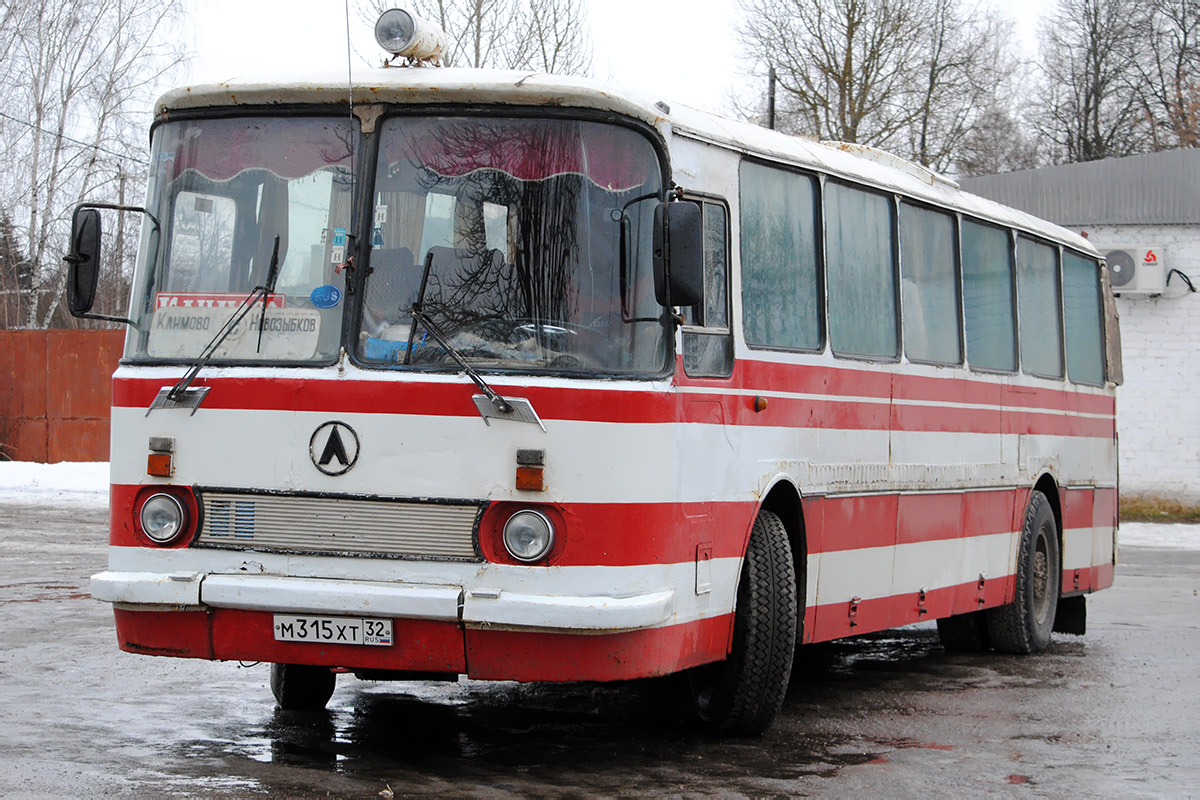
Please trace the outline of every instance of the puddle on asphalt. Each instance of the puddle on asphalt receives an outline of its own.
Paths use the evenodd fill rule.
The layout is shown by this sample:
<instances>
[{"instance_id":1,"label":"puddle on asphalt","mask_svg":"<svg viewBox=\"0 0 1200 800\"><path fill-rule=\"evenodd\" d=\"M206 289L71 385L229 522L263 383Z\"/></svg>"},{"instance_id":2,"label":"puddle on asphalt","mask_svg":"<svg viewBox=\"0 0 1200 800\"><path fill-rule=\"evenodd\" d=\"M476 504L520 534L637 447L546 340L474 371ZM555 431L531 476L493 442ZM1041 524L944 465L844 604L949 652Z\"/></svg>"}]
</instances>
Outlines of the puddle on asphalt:
<instances>
[{"instance_id":1,"label":"puddle on asphalt","mask_svg":"<svg viewBox=\"0 0 1200 800\"><path fill-rule=\"evenodd\" d=\"M759 739L730 739L706 734L683 714L671 681L646 681L623 685L486 683L370 683L343 676L331 709L317 713L287 712L272 708L266 719L247 715L218 731L209 741L180 743L183 756L251 761L330 771L363 778L410 768L428 775L478 776L481 780L498 772L608 774L626 769L644 773L685 764L689 770L716 778L754 777L761 780L786 780L806 776L833 777L846 767L887 762L888 751L909 748L941 749L943 745L913 741L869 742L853 736L799 735L780 726ZM934 631L905 629L816 648L799 668L787 703L804 703L815 694L842 690L851 682L866 691L892 675L899 679L944 656Z\"/></svg>"},{"instance_id":2,"label":"puddle on asphalt","mask_svg":"<svg viewBox=\"0 0 1200 800\"><path fill-rule=\"evenodd\" d=\"M180 742L181 755L309 769L369 781L397 775L418 775L429 781L472 781L493 787L497 773L550 781L568 775L572 785L608 791L616 774L671 776L681 771L721 781L786 781L804 777L834 778L847 767L889 763L897 750L952 751L952 745L915 738L874 739L806 730L805 716L817 712L824 721L851 718L857 697L898 698L905 693L1020 685L1029 680L1044 680L1047 667L1000 667L1011 659L990 655L948 654L940 647L935 628L919 626L803 649L779 725L759 739L732 739L706 734L684 715L670 681L645 681L628 684L372 683L343 676L331 708L321 712L284 712L265 703L221 726L209 740ZM887 699L895 713L906 713L903 699ZM1061 655L1074 656L1069 647Z\"/></svg>"}]
</instances>

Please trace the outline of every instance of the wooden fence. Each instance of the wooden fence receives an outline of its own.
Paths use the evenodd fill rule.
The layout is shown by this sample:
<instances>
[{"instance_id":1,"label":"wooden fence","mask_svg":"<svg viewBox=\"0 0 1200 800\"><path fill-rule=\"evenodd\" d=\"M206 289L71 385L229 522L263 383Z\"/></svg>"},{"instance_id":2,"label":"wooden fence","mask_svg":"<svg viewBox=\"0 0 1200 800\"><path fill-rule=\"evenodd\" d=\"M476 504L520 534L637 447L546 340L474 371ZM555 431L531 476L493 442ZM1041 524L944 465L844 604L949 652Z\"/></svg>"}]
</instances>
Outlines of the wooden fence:
<instances>
[{"instance_id":1,"label":"wooden fence","mask_svg":"<svg viewBox=\"0 0 1200 800\"><path fill-rule=\"evenodd\" d=\"M109 457L109 428L111 397L111 376L116 368L122 351L125 334L123 330L78 330L16 331L0 330L0 457L18 461L52 463L62 461L107 461Z\"/></svg>"}]
</instances>

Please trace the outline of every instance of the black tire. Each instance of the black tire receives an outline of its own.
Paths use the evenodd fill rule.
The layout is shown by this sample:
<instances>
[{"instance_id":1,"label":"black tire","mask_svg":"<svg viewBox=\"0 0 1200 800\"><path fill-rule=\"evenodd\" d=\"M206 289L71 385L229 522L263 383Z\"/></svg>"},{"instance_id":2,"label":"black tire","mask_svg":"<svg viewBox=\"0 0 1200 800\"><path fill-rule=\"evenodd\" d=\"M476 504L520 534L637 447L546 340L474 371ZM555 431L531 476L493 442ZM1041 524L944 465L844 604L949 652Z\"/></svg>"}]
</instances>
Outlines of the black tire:
<instances>
[{"instance_id":1,"label":"black tire","mask_svg":"<svg viewBox=\"0 0 1200 800\"><path fill-rule=\"evenodd\" d=\"M316 711L325 708L333 693L336 681L336 674L328 667L273 663L271 667L270 687L280 709L289 710Z\"/></svg>"},{"instance_id":2,"label":"black tire","mask_svg":"<svg viewBox=\"0 0 1200 800\"><path fill-rule=\"evenodd\" d=\"M760 734L771 726L782 705L790 677L798 625L796 577L786 530L779 517L763 510L754 523L738 586L731 653L725 661L691 670L687 674L687 683L695 712L702 721L723 732L742 735Z\"/></svg>"},{"instance_id":3,"label":"black tire","mask_svg":"<svg viewBox=\"0 0 1200 800\"><path fill-rule=\"evenodd\" d=\"M953 652L982 652L991 648L986 613L977 611L938 619L937 626L940 639L945 650Z\"/></svg>"},{"instance_id":4,"label":"black tire","mask_svg":"<svg viewBox=\"0 0 1200 800\"><path fill-rule=\"evenodd\" d=\"M1039 491L1033 491L1027 509L1018 554L1015 597L1013 603L988 611L988 631L993 647L1000 652L1024 654L1042 652L1049 643L1055 619L1061 581L1061 566L1057 525L1048 498Z\"/></svg>"}]
</instances>

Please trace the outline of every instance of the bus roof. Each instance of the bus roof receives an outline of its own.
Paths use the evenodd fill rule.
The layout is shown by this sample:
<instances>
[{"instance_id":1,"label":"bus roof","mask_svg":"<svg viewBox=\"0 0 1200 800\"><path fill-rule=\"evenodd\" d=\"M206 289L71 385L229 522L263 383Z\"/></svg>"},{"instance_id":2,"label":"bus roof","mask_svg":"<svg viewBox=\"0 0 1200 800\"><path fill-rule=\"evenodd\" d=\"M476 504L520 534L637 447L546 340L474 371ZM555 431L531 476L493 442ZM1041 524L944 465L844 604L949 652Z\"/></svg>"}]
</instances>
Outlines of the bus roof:
<instances>
[{"instance_id":1,"label":"bus roof","mask_svg":"<svg viewBox=\"0 0 1200 800\"><path fill-rule=\"evenodd\" d=\"M351 83L343 74L327 73L288 79L230 79L219 83L181 87L168 91L155 103L155 119L166 120L176 111L211 107L317 105L382 104L476 104L580 108L616 113L654 126L669 140L672 133L760 157L845 178L1007 226L1023 229L1087 253L1098 255L1086 239L1042 219L961 190L955 182L898 157L858 145L820 142L670 103L589 79L532 72L455 68L412 67L356 70Z\"/></svg>"}]
</instances>

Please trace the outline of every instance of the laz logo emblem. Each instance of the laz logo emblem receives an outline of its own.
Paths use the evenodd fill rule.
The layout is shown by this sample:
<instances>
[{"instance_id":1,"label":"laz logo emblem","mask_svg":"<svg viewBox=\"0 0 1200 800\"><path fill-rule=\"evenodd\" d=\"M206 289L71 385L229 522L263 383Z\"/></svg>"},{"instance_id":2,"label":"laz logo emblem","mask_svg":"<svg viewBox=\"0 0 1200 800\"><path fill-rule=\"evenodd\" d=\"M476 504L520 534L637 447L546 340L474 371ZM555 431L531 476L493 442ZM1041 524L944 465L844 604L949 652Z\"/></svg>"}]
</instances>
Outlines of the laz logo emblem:
<instances>
[{"instance_id":1,"label":"laz logo emblem","mask_svg":"<svg viewBox=\"0 0 1200 800\"><path fill-rule=\"evenodd\" d=\"M310 456L317 469L326 475L335 476L348 472L356 463L359 453L359 440L354 430L344 422L332 421L319 425L310 440Z\"/></svg>"}]
</instances>

